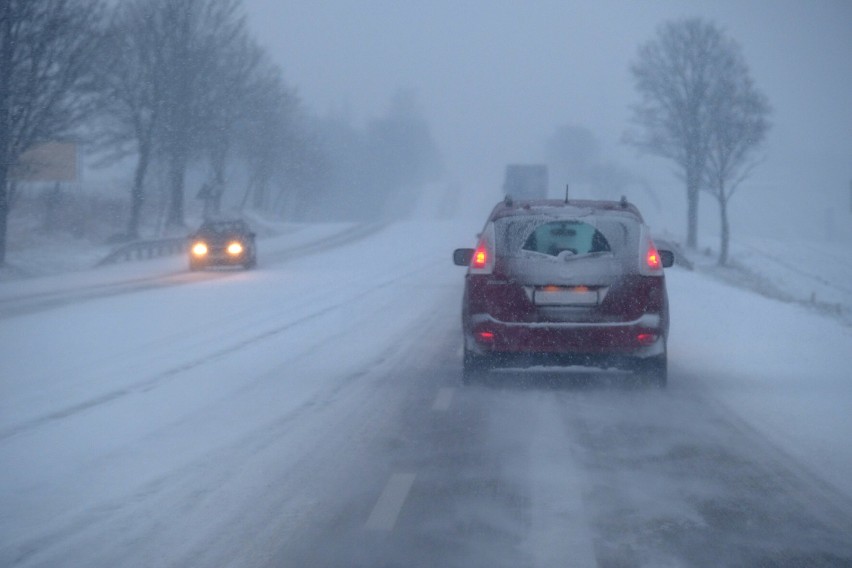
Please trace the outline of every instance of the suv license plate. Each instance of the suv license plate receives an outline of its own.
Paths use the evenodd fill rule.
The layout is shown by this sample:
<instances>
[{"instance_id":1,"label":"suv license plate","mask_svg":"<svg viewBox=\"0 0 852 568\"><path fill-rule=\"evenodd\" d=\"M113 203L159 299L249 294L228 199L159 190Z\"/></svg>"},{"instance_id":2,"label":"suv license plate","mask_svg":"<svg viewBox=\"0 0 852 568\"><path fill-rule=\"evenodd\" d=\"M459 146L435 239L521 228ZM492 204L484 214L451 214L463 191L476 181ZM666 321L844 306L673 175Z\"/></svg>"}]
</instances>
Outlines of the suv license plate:
<instances>
[{"instance_id":1,"label":"suv license plate","mask_svg":"<svg viewBox=\"0 0 852 568\"><path fill-rule=\"evenodd\" d=\"M534 301L535 305L551 305L560 306L583 305L596 305L598 302L598 294L596 290L569 288L554 289L541 289L535 290L534 297Z\"/></svg>"}]
</instances>

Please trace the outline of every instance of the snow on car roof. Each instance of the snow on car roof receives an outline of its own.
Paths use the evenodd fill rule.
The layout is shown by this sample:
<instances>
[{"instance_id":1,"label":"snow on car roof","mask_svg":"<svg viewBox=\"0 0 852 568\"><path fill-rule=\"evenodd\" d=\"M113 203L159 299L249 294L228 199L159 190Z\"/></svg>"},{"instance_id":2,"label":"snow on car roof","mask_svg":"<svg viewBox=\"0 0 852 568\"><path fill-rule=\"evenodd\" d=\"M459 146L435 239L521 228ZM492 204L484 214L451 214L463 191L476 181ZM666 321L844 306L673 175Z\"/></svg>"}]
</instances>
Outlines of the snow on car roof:
<instances>
[{"instance_id":1,"label":"snow on car roof","mask_svg":"<svg viewBox=\"0 0 852 568\"><path fill-rule=\"evenodd\" d=\"M634 205L624 200L620 201L602 200L566 200L549 199L545 200L513 201L508 200L498 203L494 208L490 216L491 220L509 216L537 214L559 216L570 216L574 217L595 214L608 213L627 214L635 217L640 223L644 222L640 213Z\"/></svg>"}]
</instances>

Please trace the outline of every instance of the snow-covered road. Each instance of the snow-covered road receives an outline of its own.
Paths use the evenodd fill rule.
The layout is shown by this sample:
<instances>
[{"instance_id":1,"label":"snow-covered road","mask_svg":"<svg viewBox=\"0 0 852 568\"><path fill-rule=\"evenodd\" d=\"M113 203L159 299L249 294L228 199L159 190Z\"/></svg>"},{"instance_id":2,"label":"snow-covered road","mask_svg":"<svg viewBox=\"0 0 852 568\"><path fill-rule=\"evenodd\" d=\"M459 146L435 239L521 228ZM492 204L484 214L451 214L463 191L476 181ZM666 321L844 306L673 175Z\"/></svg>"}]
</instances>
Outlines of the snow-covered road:
<instances>
[{"instance_id":1,"label":"snow-covered road","mask_svg":"<svg viewBox=\"0 0 852 568\"><path fill-rule=\"evenodd\" d=\"M478 221L467 223L408 222L382 227L320 228L261 242L258 271L183 274L183 259L167 259L0 286L0 566L844 566L852 563L852 419L852 332L836 320L678 269L668 272L672 311L670 388L666 392L633 387L619 373L498 372L477 387L460 388L459 313L463 270L451 265L452 248L471 245Z\"/></svg>"}]
</instances>

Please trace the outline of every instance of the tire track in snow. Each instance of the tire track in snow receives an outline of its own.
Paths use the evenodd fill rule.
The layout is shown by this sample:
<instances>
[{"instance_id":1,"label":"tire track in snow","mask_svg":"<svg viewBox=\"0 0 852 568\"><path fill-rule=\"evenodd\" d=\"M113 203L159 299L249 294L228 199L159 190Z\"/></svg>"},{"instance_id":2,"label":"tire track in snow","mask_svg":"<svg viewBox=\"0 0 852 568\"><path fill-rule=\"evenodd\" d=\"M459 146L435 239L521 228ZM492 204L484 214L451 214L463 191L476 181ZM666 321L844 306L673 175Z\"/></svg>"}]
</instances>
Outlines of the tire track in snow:
<instances>
[{"instance_id":1,"label":"tire track in snow","mask_svg":"<svg viewBox=\"0 0 852 568\"><path fill-rule=\"evenodd\" d=\"M183 271L156 276L137 278L115 282L89 285L67 290L51 291L20 295L0 299L0 319L30 314L62 306L121 295L202 282L217 279L232 278L243 272L225 271L191 273ZM261 257L261 263L278 263L325 251L361 240L384 230L388 223L375 223L349 227L341 231L309 243L278 250Z\"/></svg>"},{"instance_id":2,"label":"tire track in snow","mask_svg":"<svg viewBox=\"0 0 852 568\"><path fill-rule=\"evenodd\" d=\"M397 275L368 289L347 297L333 304L311 312L299 318L260 333L256 333L207 354L203 357L191 360L162 372L150 378L123 387L6 428L0 431L0 441L10 438L48 423L58 421L135 393L148 391L167 381L171 380L183 373L204 365L211 364L217 360L239 351L255 343L268 340L312 320L319 318L351 303L373 294L380 292L415 274L432 270L431 266L421 266ZM328 297L328 291L324 290L317 294L322 297ZM340 289L348 289L350 282Z\"/></svg>"},{"instance_id":3,"label":"tire track in snow","mask_svg":"<svg viewBox=\"0 0 852 568\"><path fill-rule=\"evenodd\" d=\"M68 550L78 550L77 560L88 565L168 566L281 565L271 559L287 537L303 543L301 532L332 514L322 496L353 480L341 461L362 456L382 434L392 429L388 421L395 418L399 399L411 396L407 390L393 388L400 360L409 363L412 355L392 344L365 364L323 385L306 400L268 421L259 422L249 430L176 468L141 485L131 494L98 503L69 516L14 545L15 565L27 563L52 564L68 557ZM207 530L198 540L187 543L180 532L169 533L157 519L162 512L178 505L184 523L197 522ZM244 490L264 485L269 470L275 470L274 486L264 489L261 501L244 500ZM443 313L431 312L416 324L420 330L444 325ZM357 471L366 468L372 477L377 473L375 459L353 465ZM169 425L180 432L192 430L192 420ZM239 501L228 501L234 484L241 488ZM146 442L167 437L161 432L156 432ZM110 545L104 545L104 535L114 534ZM125 557L132 545L134 558ZM318 440L325 450L317 452ZM286 565L311 565L290 562ZM376 397L377 390L386 394Z\"/></svg>"}]
</instances>

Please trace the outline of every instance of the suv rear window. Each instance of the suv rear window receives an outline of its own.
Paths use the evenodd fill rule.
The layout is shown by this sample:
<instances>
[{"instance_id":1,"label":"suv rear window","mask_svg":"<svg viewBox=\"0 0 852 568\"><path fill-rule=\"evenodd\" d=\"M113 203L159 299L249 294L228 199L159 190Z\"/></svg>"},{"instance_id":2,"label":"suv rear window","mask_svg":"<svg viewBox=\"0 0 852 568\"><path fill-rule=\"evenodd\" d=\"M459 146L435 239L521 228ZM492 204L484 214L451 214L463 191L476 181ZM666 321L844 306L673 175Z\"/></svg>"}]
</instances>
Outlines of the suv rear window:
<instances>
[{"instance_id":1,"label":"suv rear window","mask_svg":"<svg viewBox=\"0 0 852 568\"><path fill-rule=\"evenodd\" d=\"M523 250L556 256L563 252L568 251L573 254L587 254L595 252L607 252L611 250L608 242L602 233L592 226L583 222L571 220L563 220L540 224L529 235L522 246Z\"/></svg>"},{"instance_id":2,"label":"suv rear window","mask_svg":"<svg viewBox=\"0 0 852 568\"><path fill-rule=\"evenodd\" d=\"M551 216L510 216L497 219L494 223L496 242L496 255L506 257L520 256L527 252L556 256L568 250L570 254L579 256L610 252L618 256L624 256L627 251L635 251L638 244L639 228L638 224L625 217L585 217L581 219L557 219Z\"/></svg>"}]
</instances>

